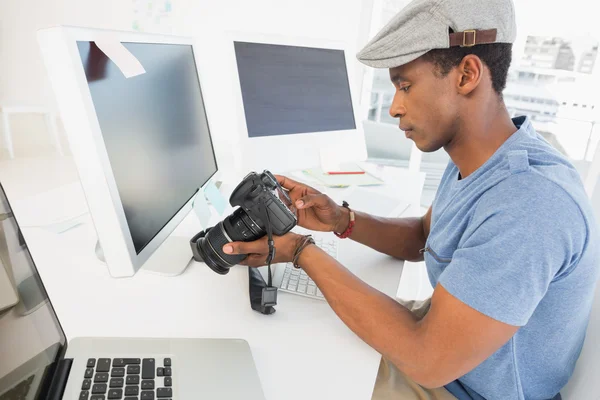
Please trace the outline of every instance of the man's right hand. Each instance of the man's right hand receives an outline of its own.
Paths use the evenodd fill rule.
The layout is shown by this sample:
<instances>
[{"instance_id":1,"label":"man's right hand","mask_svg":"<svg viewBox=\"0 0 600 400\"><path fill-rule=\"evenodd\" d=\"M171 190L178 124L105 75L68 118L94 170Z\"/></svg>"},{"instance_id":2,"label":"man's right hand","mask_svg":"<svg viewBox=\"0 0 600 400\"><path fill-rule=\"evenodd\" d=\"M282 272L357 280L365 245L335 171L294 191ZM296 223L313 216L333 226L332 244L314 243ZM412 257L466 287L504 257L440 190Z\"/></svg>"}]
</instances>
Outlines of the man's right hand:
<instances>
[{"instance_id":1,"label":"man's right hand","mask_svg":"<svg viewBox=\"0 0 600 400\"><path fill-rule=\"evenodd\" d=\"M340 233L346 230L349 223L349 210L336 204L331 198L309 186L302 184L284 176L274 175L281 186L289 191L289 195L293 203L297 210L298 225L307 229L318 231L331 232L331 231Z\"/></svg>"}]
</instances>

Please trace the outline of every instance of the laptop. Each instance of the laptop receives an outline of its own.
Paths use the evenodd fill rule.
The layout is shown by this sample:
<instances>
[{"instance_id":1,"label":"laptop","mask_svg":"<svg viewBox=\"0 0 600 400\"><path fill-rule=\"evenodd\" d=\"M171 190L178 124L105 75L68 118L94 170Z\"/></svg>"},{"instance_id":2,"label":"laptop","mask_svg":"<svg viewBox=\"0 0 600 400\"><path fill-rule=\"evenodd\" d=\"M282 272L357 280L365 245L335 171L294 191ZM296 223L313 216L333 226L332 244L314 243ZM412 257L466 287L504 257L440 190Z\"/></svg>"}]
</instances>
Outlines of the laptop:
<instances>
[{"instance_id":1,"label":"laptop","mask_svg":"<svg viewBox=\"0 0 600 400\"><path fill-rule=\"evenodd\" d=\"M236 339L102 338L77 338L67 341L27 246L22 236L3 189L0 184L0 200L7 208L4 219L0 223L0 258L15 280L28 281L26 290L18 291L18 305L0 311L0 400L32 400L36 399L95 400L120 399L132 400L179 399L265 399L248 342ZM16 258L14 252L23 252ZM21 243L17 247L10 243ZM28 307L20 307L24 303Z\"/></svg>"},{"instance_id":2,"label":"laptop","mask_svg":"<svg viewBox=\"0 0 600 400\"><path fill-rule=\"evenodd\" d=\"M377 164L388 165L397 167L408 168L413 148L413 141L404 137L404 133L399 129L397 125L387 123L383 123L366 120L363 123L363 127L367 152L368 161Z\"/></svg>"}]
</instances>

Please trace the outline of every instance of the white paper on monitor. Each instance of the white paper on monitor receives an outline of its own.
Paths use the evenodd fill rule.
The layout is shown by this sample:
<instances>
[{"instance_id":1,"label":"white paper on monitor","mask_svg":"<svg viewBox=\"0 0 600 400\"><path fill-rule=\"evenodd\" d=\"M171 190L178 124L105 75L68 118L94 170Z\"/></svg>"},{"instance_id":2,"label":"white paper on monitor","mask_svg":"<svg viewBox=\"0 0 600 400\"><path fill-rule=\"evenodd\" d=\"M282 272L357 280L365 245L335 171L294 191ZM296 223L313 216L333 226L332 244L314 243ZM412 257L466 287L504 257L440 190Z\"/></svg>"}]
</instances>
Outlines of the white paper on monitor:
<instances>
[{"instance_id":1,"label":"white paper on monitor","mask_svg":"<svg viewBox=\"0 0 600 400\"><path fill-rule=\"evenodd\" d=\"M106 56L117 65L126 78L129 78L143 74L146 72L144 68L137 58L120 42L115 39L110 39L109 38L96 40L95 43L99 49L103 51Z\"/></svg>"}]
</instances>

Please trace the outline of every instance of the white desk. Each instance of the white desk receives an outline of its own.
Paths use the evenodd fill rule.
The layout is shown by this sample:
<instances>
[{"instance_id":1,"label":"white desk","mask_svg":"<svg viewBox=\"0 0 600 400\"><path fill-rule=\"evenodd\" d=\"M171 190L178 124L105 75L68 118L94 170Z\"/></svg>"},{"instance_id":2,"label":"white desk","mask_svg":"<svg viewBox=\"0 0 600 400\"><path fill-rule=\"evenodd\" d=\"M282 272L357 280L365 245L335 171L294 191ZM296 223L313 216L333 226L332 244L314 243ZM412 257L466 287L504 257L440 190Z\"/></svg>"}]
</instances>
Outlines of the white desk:
<instances>
[{"instance_id":1,"label":"white desk","mask_svg":"<svg viewBox=\"0 0 600 400\"><path fill-rule=\"evenodd\" d=\"M115 279L110 277L106 268L94 257L96 238L93 224L89 221L59 235L43 229L33 227L23 228L23 232L51 300L68 338L83 336L136 337L208 337L243 338L249 342L267 399L370 399L381 356L363 342L344 325L325 302L284 293L280 293L276 314L265 316L251 310L249 305L247 268L235 266L227 276L217 275L203 264L192 262L181 276L170 278L141 273L131 278ZM389 295L395 297L402 269L402 262L383 255L349 240L343 240L339 246L339 260L346 265L353 263L357 276ZM177 234L192 236L200 227L195 216L191 213L177 230ZM418 215L418 207L413 207L408 212ZM25 211L15 208L16 216Z\"/></svg>"}]
</instances>

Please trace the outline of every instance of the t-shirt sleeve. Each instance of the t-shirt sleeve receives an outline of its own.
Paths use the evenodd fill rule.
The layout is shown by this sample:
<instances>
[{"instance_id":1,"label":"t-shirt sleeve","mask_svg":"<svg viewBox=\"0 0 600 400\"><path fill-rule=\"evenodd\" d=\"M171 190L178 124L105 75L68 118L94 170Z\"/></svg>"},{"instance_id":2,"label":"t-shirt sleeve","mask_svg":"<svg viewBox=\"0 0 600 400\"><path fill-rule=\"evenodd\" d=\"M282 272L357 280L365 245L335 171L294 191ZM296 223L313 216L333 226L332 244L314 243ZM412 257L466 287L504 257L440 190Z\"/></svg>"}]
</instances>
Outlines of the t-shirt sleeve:
<instances>
[{"instance_id":1,"label":"t-shirt sleeve","mask_svg":"<svg viewBox=\"0 0 600 400\"><path fill-rule=\"evenodd\" d=\"M450 262L440 276L439 283L452 295L469 306L486 315L499 321L515 326L525 325L546 293L551 282L568 273L580 256L585 243L586 225L578 205L562 188L545 178L532 173L523 173L505 180L484 194L480 200L464 235Z\"/></svg>"}]
</instances>

